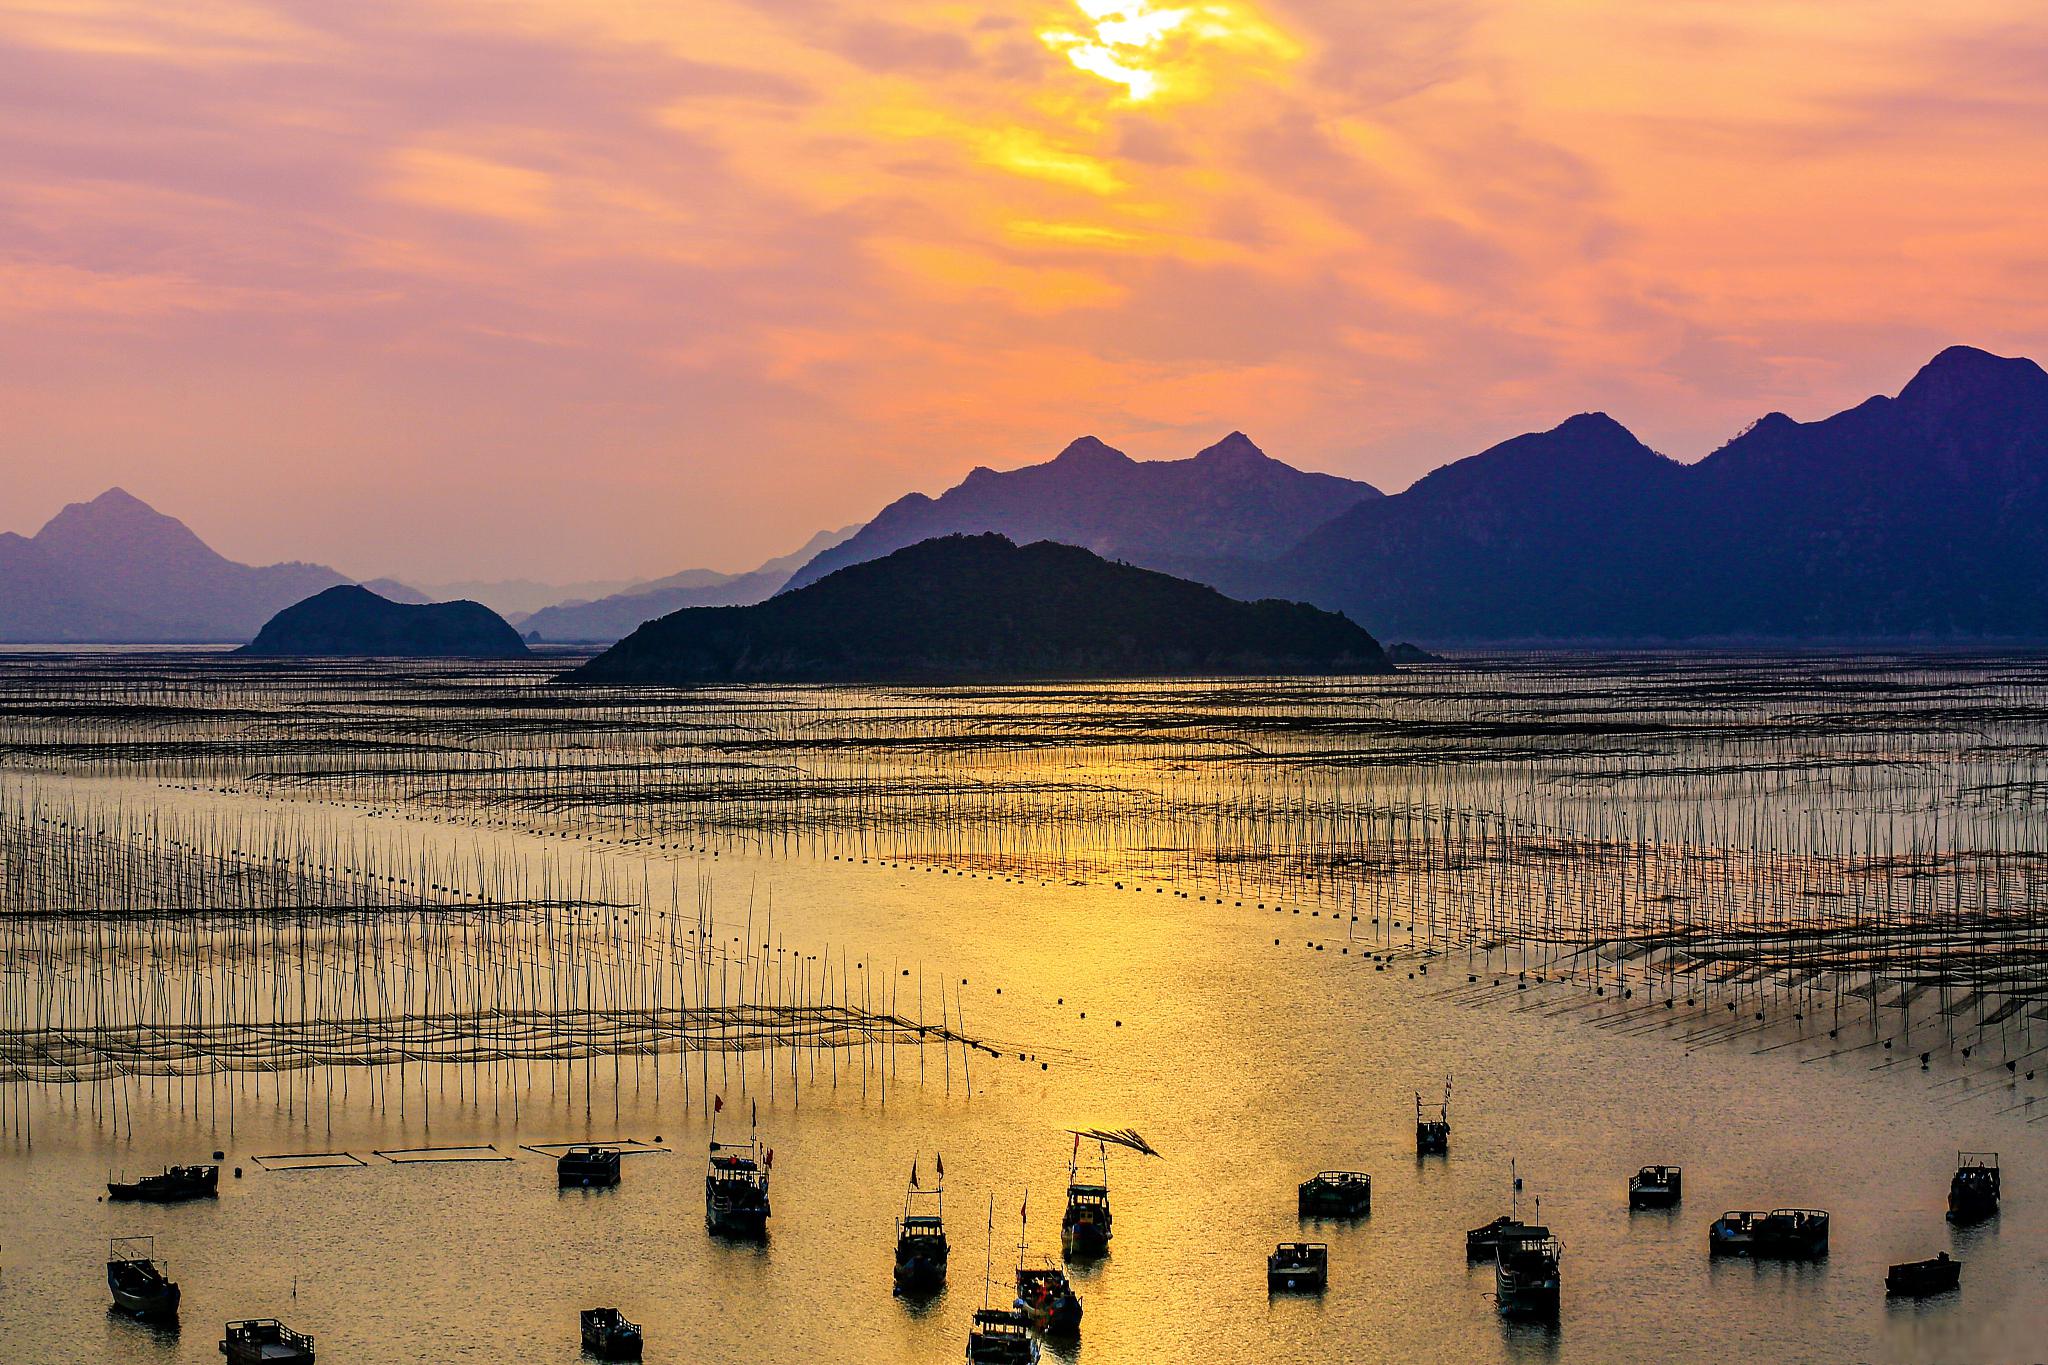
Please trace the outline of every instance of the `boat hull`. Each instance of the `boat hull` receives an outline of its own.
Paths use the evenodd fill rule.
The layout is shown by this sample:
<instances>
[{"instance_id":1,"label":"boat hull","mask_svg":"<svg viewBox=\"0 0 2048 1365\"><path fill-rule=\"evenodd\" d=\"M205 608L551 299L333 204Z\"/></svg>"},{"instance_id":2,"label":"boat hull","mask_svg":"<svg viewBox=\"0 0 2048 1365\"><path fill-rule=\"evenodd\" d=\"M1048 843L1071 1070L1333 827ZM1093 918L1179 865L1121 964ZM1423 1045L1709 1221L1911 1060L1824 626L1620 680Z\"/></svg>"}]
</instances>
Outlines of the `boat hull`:
<instances>
[{"instance_id":1,"label":"boat hull","mask_svg":"<svg viewBox=\"0 0 2048 1365\"><path fill-rule=\"evenodd\" d=\"M894 1283L897 1291L909 1293L934 1291L944 1286L947 1272L947 1259L942 1256L933 1256L920 1253L897 1259L894 1269Z\"/></svg>"},{"instance_id":2,"label":"boat hull","mask_svg":"<svg viewBox=\"0 0 2048 1365\"><path fill-rule=\"evenodd\" d=\"M171 1284L166 1291L154 1294L132 1292L117 1286L110 1289L114 1305L122 1312L137 1319L152 1320L167 1320L177 1318L181 1296L178 1286Z\"/></svg>"}]
</instances>

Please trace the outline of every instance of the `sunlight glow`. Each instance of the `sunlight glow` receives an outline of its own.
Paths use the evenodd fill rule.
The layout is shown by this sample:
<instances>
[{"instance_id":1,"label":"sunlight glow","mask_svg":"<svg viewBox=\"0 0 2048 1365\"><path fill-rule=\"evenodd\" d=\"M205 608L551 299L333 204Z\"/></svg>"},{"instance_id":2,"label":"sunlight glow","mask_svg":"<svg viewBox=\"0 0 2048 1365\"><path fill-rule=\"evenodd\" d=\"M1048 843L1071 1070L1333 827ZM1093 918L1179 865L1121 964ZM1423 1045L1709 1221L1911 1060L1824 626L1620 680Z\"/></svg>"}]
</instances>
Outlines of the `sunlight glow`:
<instances>
[{"instance_id":1,"label":"sunlight glow","mask_svg":"<svg viewBox=\"0 0 2048 1365\"><path fill-rule=\"evenodd\" d=\"M1123 87L1131 102L1151 101L1172 86L1197 94L1207 83L1196 78L1191 49L1198 45L1293 56L1295 46L1270 26L1235 4L1217 2L1169 7L1155 6L1152 0L1072 0L1088 21L1082 29L1054 28L1040 32L1041 42L1064 55L1074 67Z\"/></svg>"}]
</instances>

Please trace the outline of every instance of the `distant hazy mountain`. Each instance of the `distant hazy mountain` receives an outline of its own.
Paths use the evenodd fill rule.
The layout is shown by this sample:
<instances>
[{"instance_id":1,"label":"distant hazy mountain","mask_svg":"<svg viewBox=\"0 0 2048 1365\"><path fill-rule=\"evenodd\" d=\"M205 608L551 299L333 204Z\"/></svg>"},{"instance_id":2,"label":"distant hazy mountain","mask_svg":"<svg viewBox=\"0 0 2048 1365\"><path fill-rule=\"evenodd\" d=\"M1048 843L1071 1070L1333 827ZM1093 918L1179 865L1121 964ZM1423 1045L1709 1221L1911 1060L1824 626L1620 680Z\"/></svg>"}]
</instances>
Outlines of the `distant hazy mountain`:
<instances>
[{"instance_id":1,"label":"distant hazy mountain","mask_svg":"<svg viewBox=\"0 0 2048 1365\"><path fill-rule=\"evenodd\" d=\"M927 681L1391 672L1392 668L1376 640L1346 618L1299 603L1235 601L1203 585L1102 559L1078 547L1045 541L1020 547L998 534L937 538L852 567L752 606L687 609L650 623L568 676L573 681L650 683Z\"/></svg>"},{"instance_id":2,"label":"distant hazy mountain","mask_svg":"<svg viewBox=\"0 0 2048 1365\"><path fill-rule=\"evenodd\" d=\"M514 622L546 607L570 601L586 601L650 586L642 580L628 579L596 580L558 584L527 579L477 580L404 583L389 578L366 581L366 586L395 585L417 595L422 602L476 600Z\"/></svg>"},{"instance_id":3,"label":"distant hazy mountain","mask_svg":"<svg viewBox=\"0 0 2048 1365\"><path fill-rule=\"evenodd\" d=\"M405 604L420 605L429 604L435 600L432 595L400 581L388 578L377 578L364 581L361 586L390 601Z\"/></svg>"},{"instance_id":4,"label":"distant hazy mountain","mask_svg":"<svg viewBox=\"0 0 2048 1365\"><path fill-rule=\"evenodd\" d=\"M701 569L687 570L596 601L563 603L534 613L518 623L531 636L552 642L607 643L621 639L646 622L687 607L746 605L766 599L780 589L796 569L860 531L859 523L833 531L820 532L795 552L771 560L749 573L727 574Z\"/></svg>"},{"instance_id":5,"label":"distant hazy mountain","mask_svg":"<svg viewBox=\"0 0 2048 1365\"><path fill-rule=\"evenodd\" d=\"M1939 354L1899 393L1810 424L1774 412L1697 465L1682 465L1651 452L1609 417L1591 413L1439 469L1400 494L1357 505L1269 564L1241 563L1215 577L1237 591L1281 592L1344 611L1388 636L1450 641L1931 638L2048 637L2048 375L2035 363L1957 346Z\"/></svg>"},{"instance_id":6,"label":"distant hazy mountain","mask_svg":"<svg viewBox=\"0 0 2048 1365\"><path fill-rule=\"evenodd\" d=\"M1180 570L1212 557L1261 560L1295 545L1307 532L1354 505L1376 501L1382 495L1369 485L1324 474L1302 472L1268 457L1241 433L1234 433L1188 460L1138 462L1092 437L1079 438L1048 463L1002 472L980 467L936 500L916 492L894 501L847 542L816 557L791 576L785 592L817 581L829 573L934 537L959 533L997 532L1021 543L1042 540L1078 545L1099 555L1147 567Z\"/></svg>"},{"instance_id":7,"label":"distant hazy mountain","mask_svg":"<svg viewBox=\"0 0 2048 1365\"><path fill-rule=\"evenodd\" d=\"M357 585L339 585L280 610L238 654L258 656L347 657L520 658L530 653L516 631L497 614L473 600L418 605L394 602Z\"/></svg>"},{"instance_id":8,"label":"distant hazy mountain","mask_svg":"<svg viewBox=\"0 0 2048 1365\"><path fill-rule=\"evenodd\" d=\"M67 506L32 538L0 534L0 640L26 642L218 642L246 640L279 608L347 579L326 566L298 563L254 567L232 562L213 551L179 521L160 514L120 489L112 489L91 501Z\"/></svg>"}]
</instances>

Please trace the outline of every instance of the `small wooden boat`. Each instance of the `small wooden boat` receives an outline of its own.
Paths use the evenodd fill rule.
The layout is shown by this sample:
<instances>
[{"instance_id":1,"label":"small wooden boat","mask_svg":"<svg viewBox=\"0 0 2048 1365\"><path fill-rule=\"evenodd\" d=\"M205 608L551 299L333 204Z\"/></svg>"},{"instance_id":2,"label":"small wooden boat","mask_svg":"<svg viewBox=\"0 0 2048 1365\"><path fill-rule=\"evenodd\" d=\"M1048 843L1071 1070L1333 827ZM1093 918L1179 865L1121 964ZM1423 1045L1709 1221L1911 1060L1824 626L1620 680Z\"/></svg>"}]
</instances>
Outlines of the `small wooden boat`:
<instances>
[{"instance_id":1,"label":"small wooden boat","mask_svg":"<svg viewBox=\"0 0 2048 1365\"><path fill-rule=\"evenodd\" d=\"M1998 1213L2001 1191L2001 1177L1998 1152L1959 1152L1957 1169L1952 1178L1948 1198L1948 1221L1961 1225L1981 1221Z\"/></svg>"},{"instance_id":2,"label":"small wooden boat","mask_svg":"<svg viewBox=\"0 0 2048 1365\"><path fill-rule=\"evenodd\" d=\"M576 1146L567 1150L557 1160L558 1187L567 1188L593 1188L614 1187L620 1183L622 1154L618 1148L599 1146Z\"/></svg>"},{"instance_id":3,"label":"small wooden boat","mask_svg":"<svg viewBox=\"0 0 2048 1365\"><path fill-rule=\"evenodd\" d=\"M1671 1208L1680 1204L1682 1189L1682 1172L1679 1166L1653 1165L1644 1167L1629 1181L1628 1196L1630 1209L1652 1209Z\"/></svg>"},{"instance_id":4,"label":"small wooden boat","mask_svg":"<svg viewBox=\"0 0 2048 1365\"><path fill-rule=\"evenodd\" d=\"M1083 1314L1083 1306L1064 1271L1048 1257L1041 1257L1034 1261L1020 1260L1016 1273L1017 1297L1013 1306L1023 1313L1032 1327L1049 1337L1071 1337L1078 1334Z\"/></svg>"},{"instance_id":5,"label":"small wooden boat","mask_svg":"<svg viewBox=\"0 0 2048 1365\"><path fill-rule=\"evenodd\" d=\"M641 1328L627 1319L617 1308L604 1307L581 1310L580 1317L581 1340L584 1351L605 1360L641 1360L643 1352L643 1340Z\"/></svg>"},{"instance_id":6,"label":"small wooden boat","mask_svg":"<svg viewBox=\"0 0 2048 1365\"><path fill-rule=\"evenodd\" d=\"M1886 1280L1887 1296L1904 1297L1923 1297L1959 1289L1961 1263L1952 1259L1945 1251L1935 1258L1890 1266Z\"/></svg>"},{"instance_id":7,"label":"small wooden boat","mask_svg":"<svg viewBox=\"0 0 2048 1365\"><path fill-rule=\"evenodd\" d=\"M177 1317L181 1294L178 1284L167 1277L165 1265L154 1258L153 1236L110 1238L106 1270L108 1284L115 1306L138 1319L163 1321Z\"/></svg>"},{"instance_id":8,"label":"small wooden boat","mask_svg":"<svg viewBox=\"0 0 2048 1365\"><path fill-rule=\"evenodd\" d=\"M938 1185L930 1191L921 1189L915 1162L906 1194L903 1216L898 1219L894 1267L894 1282L897 1292L910 1293L927 1292L943 1287L947 1272L949 1248L943 1221L943 1162L939 1166Z\"/></svg>"},{"instance_id":9,"label":"small wooden boat","mask_svg":"<svg viewBox=\"0 0 2048 1365\"><path fill-rule=\"evenodd\" d=\"M1099 1183L1085 1183L1078 1180L1078 1136L1070 1159L1070 1180L1061 1231L1063 1252L1070 1259L1091 1259L1105 1255L1114 1233L1107 1182L1107 1146L1098 1141L1101 1176Z\"/></svg>"},{"instance_id":10,"label":"small wooden boat","mask_svg":"<svg viewBox=\"0 0 2048 1365\"><path fill-rule=\"evenodd\" d=\"M706 1183L706 1223L711 1232L737 1237L758 1238L764 1235L770 1212L769 1189L773 1150L764 1151L756 1140L746 1144L722 1144L713 1139L707 1167Z\"/></svg>"},{"instance_id":11,"label":"small wooden boat","mask_svg":"<svg viewBox=\"0 0 2048 1365\"><path fill-rule=\"evenodd\" d=\"M109 1198L116 1200L159 1202L175 1202L199 1198L218 1197L219 1165L168 1166L161 1174L145 1176L134 1182L108 1182L107 1187Z\"/></svg>"},{"instance_id":12,"label":"small wooden boat","mask_svg":"<svg viewBox=\"0 0 2048 1365\"><path fill-rule=\"evenodd\" d=\"M966 1359L979 1365L1029 1365L1039 1359L1039 1345L1029 1336L1027 1319L1020 1311L983 1308L975 1311L966 1350Z\"/></svg>"},{"instance_id":13,"label":"small wooden boat","mask_svg":"<svg viewBox=\"0 0 2048 1365\"><path fill-rule=\"evenodd\" d=\"M1521 1223L1516 1215L1501 1216L1480 1227L1469 1230L1466 1234L1467 1261L1494 1261L1500 1247L1507 1242L1545 1233L1539 1226Z\"/></svg>"},{"instance_id":14,"label":"small wooden boat","mask_svg":"<svg viewBox=\"0 0 2048 1365\"><path fill-rule=\"evenodd\" d=\"M1541 1225L1526 1225L1498 1242L1495 1263L1496 1303L1500 1315L1513 1318L1554 1321L1560 1312L1562 1243Z\"/></svg>"},{"instance_id":15,"label":"small wooden boat","mask_svg":"<svg viewBox=\"0 0 2048 1365\"><path fill-rule=\"evenodd\" d=\"M1347 1171L1324 1171L1301 1183L1298 1189L1298 1214L1303 1217L1354 1217L1370 1215L1371 1181L1369 1174Z\"/></svg>"},{"instance_id":16,"label":"small wooden boat","mask_svg":"<svg viewBox=\"0 0 2048 1365\"><path fill-rule=\"evenodd\" d=\"M1709 1245L1710 1255L1781 1259L1818 1259L1828 1256L1829 1214L1818 1210L1779 1209L1768 1212L1729 1211L1710 1226Z\"/></svg>"},{"instance_id":17,"label":"small wooden boat","mask_svg":"<svg viewBox=\"0 0 2048 1365\"><path fill-rule=\"evenodd\" d=\"M314 1337L296 1332L276 1320L256 1319L226 1323L225 1337L218 1345L228 1365L315 1365Z\"/></svg>"},{"instance_id":18,"label":"small wooden boat","mask_svg":"<svg viewBox=\"0 0 2048 1365\"><path fill-rule=\"evenodd\" d=\"M1328 1269L1328 1249L1325 1243L1286 1242L1277 1244L1274 1251L1267 1257L1267 1277L1269 1290L1285 1290L1322 1291L1327 1287Z\"/></svg>"},{"instance_id":19,"label":"small wooden boat","mask_svg":"<svg viewBox=\"0 0 2048 1365\"><path fill-rule=\"evenodd\" d=\"M1448 1110L1451 1097L1451 1077L1447 1075L1442 1102L1437 1117L1426 1118L1420 1091L1415 1094L1416 1120L1416 1151L1418 1156L1447 1155L1450 1133Z\"/></svg>"}]
</instances>

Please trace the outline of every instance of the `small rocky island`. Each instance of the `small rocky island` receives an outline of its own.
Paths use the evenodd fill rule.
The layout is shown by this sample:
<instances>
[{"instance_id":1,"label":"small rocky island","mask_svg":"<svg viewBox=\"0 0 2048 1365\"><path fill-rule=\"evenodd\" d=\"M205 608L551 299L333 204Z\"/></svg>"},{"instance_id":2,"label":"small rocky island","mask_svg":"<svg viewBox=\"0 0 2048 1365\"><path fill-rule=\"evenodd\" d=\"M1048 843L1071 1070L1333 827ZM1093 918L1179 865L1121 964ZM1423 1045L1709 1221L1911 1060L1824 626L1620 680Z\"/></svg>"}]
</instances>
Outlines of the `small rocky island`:
<instances>
[{"instance_id":1,"label":"small rocky island","mask_svg":"<svg viewBox=\"0 0 2048 1365\"><path fill-rule=\"evenodd\" d=\"M531 653L516 631L491 609L471 600L420 605L397 603L357 585L340 585L293 604L271 617L252 642L236 652L242 655L284 657L522 658Z\"/></svg>"},{"instance_id":2,"label":"small rocky island","mask_svg":"<svg viewBox=\"0 0 2048 1365\"><path fill-rule=\"evenodd\" d=\"M1085 549L1046 541L1021 546L992 533L930 539L751 606L684 609L651 622L567 676L570 682L688 684L747 682L946 682L1129 677L1388 673L1395 670L1376 640L1344 616L1296 602L1233 600L1206 586L1099 558Z\"/></svg>"}]
</instances>

